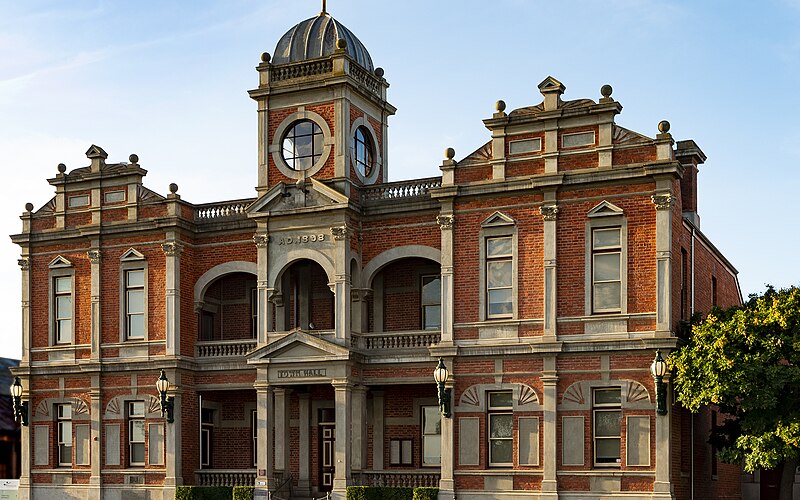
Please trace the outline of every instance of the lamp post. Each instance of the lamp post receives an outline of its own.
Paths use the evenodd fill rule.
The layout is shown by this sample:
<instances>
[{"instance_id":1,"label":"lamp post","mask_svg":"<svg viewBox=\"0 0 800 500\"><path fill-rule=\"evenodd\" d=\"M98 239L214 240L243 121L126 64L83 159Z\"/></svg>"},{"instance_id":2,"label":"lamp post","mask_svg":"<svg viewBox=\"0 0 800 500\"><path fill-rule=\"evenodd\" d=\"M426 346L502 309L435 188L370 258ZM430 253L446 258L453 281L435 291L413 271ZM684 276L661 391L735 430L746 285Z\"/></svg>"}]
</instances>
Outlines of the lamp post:
<instances>
[{"instance_id":1,"label":"lamp post","mask_svg":"<svg viewBox=\"0 0 800 500\"><path fill-rule=\"evenodd\" d=\"M668 412L666 402L666 385L663 380L663 378L666 374L667 370L667 364L661 354L660 350L658 350L650 368L651 373L655 380L656 396L656 412L660 415L666 415Z\"/></svg>"},{"instance_id":2,"label":"lamp post","mask_svg":"<svg viewBox=\"0 0 800 500\"><path fill-rule=\"evenodd\" d=\"M170 383L163 369L162 368L160 376L156 383L156 387L160 395L161 401L161 410L163 415L168 423L174 423L174 397L168 397L167 392L170 387Z\"/></svg>"},{"instance_id":3,"label":"lamp post","mask_svg":"<svg viewBox=\"0 0 800 500\"><path fill-rule=\"evenodd\" d=\"M444 418L451 418L451 406L450 408L451 389L445 387L445 383L449 375L449 373L444 363L443 358L439 357L438 364L433 373L434 379L437 385L438 391L438 396L441 413Z\"/></svg>"},{"instance_id":4,"label":"lamp post","mask_svg":"<svg viewBox=\"0 0 800 500\"><path fill-rule=\"evenodd\" d=\"M10 387L11 394L13 398L12 405L13 403L13 411L15 420L19 420L23 426L28 426L28 401L22 401L21 398L23 392L23 388L19 377L15 377L14 383Z\"/></svg>"}]
</instances>

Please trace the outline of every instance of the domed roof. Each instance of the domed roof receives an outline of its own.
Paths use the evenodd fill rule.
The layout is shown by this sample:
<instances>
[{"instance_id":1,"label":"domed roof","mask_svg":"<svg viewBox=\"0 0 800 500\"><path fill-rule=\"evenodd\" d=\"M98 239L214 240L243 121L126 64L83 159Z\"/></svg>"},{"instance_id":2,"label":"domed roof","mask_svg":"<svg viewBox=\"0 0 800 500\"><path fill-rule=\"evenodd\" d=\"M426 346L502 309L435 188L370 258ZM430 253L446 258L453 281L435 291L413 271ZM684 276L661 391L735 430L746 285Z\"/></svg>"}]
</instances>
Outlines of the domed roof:
<instances>
[{"instance_id":1,"label":"domed roof","mask_svg":"<svg viewBox=\"0 0 800 500\"><path fill-rule=\"evenodd\" d=\"M336 44L338 39L344 39L347 44L345 51L361 66L371 72L374 70L371 57L362 43L352 32L325 12L319 15L301 22L292 28L282 36L276 47L272 62L276 64L282 64L329 56L336 52Z\"/></svg>"}]
</instances>

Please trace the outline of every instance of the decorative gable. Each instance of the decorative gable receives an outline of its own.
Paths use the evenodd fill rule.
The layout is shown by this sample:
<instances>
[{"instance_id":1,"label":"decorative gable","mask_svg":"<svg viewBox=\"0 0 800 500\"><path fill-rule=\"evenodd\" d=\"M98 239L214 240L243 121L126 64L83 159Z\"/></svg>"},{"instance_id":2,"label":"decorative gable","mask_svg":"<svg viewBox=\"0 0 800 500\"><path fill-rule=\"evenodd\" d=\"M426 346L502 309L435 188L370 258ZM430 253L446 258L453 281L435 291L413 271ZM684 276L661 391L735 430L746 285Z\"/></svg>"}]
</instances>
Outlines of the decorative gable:
<instances>
[{"instance_id":1,"label":"decorative gable","mask_svg":"<svg viewBox=\"0 0 800 500\"><path fill-rule=\"evenodd\" d=\"M515 220L509 216L501 212L497 211L481 223L481 227L488 227L507 226L516 224Z\"/></svg>"},{"instance_id":2,"label":"decorative gable","mask_svg":"<svg viewBox=\"0 0 800 500\"><path fill-rule=\"evenodd\" d=\"M59 255L50 262L48 266L50 269L67 268L72 267L72 263L61 255Z\"/></svg>"},{"instance_id":3,"label":"decorative gable","mask_svg":"<svg viewBox=\"0 0 800 500\"><path fill-rule=\"evenodd\" d=\"M293 184L279 183L251 204L246 210L247 216L254 217L277 213L295 211L299 209L323 209L340 208L349 204L349 199L338 191L312 178L308 178Z\"/></svg>"},{"instance_id":4,"label":"decorative gable","mask_svg":"<svg viewBox=\"0 0 800 500\"><path fill-rule=\"evenodd\" d=\"M538 85L538 89L542 92L551 91L557 91L563 93L566 87L559 81L552 76L548 76Z\"/></svg>"},{"instance_id":5,"label":"decorative gable","mask_svg":"<svg viewBox=\"0 0 800 500\"><path fill-rule=\"evenodd\" d=\"M604 200L593 208L588 212L587 217L619 216L624 214L622 209L609 202Z\"/></svg>"},{"instance_id":6,"label":"decorative gable","mask_svg":"<svg viewBox=\"0 0 800 500\"><path fill-rule=\"evenodd\" d=\"M350 358L351 352L347 349L339 345L307 332L300 330L296 330L284 337L255 351L248 355L248 362L257 364L262 363L290 363L339 360L345 360Z\"/></svg>"},{"instance_id":7,"label":"decorative gable","mask_svg":"<svg viewBox=\"0 0 800 500\"><path fill-rule=\"evenodd\" d=\"M136 261L145 260L145 256L133 248L130 249L123 253L121 257L120 256L120 261L126 262L131 261Z\"/></svg>"}]
</instances>

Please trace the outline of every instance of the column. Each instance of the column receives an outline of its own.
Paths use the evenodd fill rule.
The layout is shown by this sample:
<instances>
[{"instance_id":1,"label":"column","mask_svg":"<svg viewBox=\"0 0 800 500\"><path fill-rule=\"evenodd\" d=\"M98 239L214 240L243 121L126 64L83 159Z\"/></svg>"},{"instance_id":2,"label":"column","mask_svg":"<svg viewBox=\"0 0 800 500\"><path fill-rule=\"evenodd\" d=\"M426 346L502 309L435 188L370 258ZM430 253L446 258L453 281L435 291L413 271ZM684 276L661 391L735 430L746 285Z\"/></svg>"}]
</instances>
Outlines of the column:
<instances>
[{"instance_id":1,"label":"column","mask_svg":"<svg viewBox=\"0 0 800 500\"><path fill-rule=\"evenodd\" d=\"M30 275L30 259L27 254L27 249L23 248L23 255L18 261L21 271L21 316L22 338L22 356L21 365L24 366L29 363L29 356L31 344L31 317L30 300L31 296Z\"/></svg>"},{"instance_id":2,"label":"column","mask_svg":"<svg viewBox=\"0 0 800 500\"><path fill-rule=\"evenodd\" d=\"M558 500L556 472L557 454L557 387L556 356L544 357L544 364L542 378L544 395L543 400L544 409L543 413L544 421L543 433L544 457L544 470L541 499Z\"/></svg>"},{"instance_id":3,"label":"column","mask_svg":"<svg viewBox=\"0 0 800 500\"><path fill-rule=\"evenodd\" d=\"M352 445L351 464L352 470L361 471L367 466L367 420L366 401L367 387L359 385L353 388L352 401Z\"/></svg>"},{"instance_id":4,"label":"column","mask_svg":"<svg viewBox=\"0 0 800 500\"><path fill-rule=\"evenodd\" d=\"M345 225L330 228L334 239L334 256L335 278L333 285L333 291L335 295L335 335L336 341L342 344L349 344L350 332L351 298L350 267L349 259L350 253L350 239L351 229ZM337 424L337 435L338 433L338 422Z\"/></svg>"},{"instance_id":5,"label":"column","mask_svg":"<svg viewBox=\"0 0 800 500\"><path fill-rule=\"evenodd\" d=\"M274 449L273 430L275 411L274 413L273 390L264 379L266 378L266 373L260 373L263 369L259 369L258 379L255 385L257 393L257 468L256 493L268 497L268 492L273 485L273 459Z\"/></svg>"},{"instance_id":6,"label":"column","mask_svg":"<svg viewBox=\"0 0 800 500\"><path fill-rule=\"evenodd\" d=\"M453 327L454 297L453 274L454 265L453 261L454 247L453 235L454 217L452 213L452 205L446 208L450 213L437 216L437 221L441 230L441 343L453 344Z\"/></svg>"},{"instance_id":7,"label":"column","mask_svg":"<svg viewBox=\"0 0 800 500\"><path fill-rule=\"evenodd\" d=\"M101 329L101 305L100 270L101 252L95 247L99 246L99 241L92 241L93 249L87 252L90 263L91 280L90 291L91 302L90 309L91 354L91 359L96 361L100 359Z\"/></svg>"},{"instance_id":8,"label":"column","mask_svg":"<svg viewBox=\"0 0 800 500\"><path fill-rule=\"evenodd\" d=\"M455 497L454 468L455 457L454 438L455 409L454 392L455 382L453 376L453 366L452 359L445 360L450 375L445 384L446 388L450 390L452 416L448 418L441 416L441 463L439 489L438 499L442 500L450 500Z\"/></svg>"},{"instance_id":9,"label":"column","mask_svg":"<svg viewBox=\"0 0 800 500\"><path fill-rule=\"evenodd\" d=\"M254 235L253 239L257 249L257 306L258 310L257 315L257 346L260 347L268 343L268 333L272 324L272 309L269 302L270 292L268 278L268 250L269 236L266 232L266 228L259 223L258 233Z\"/></svg>"},{"instance_id":10,"label":"column","mask_svg":"<svg viewBox=\"0 0 800 500\"><path fill-rule=\"evenodd\" d=\"M332 382L335 392L335 408L336 412L334 457L335 461L335 473L332 492L334 500L345 500L346 490L351 477L351 441L352 435L350 413L351 415L351 403L353 384L344 378Z\"/></svg>"},{"instance_id":11,"label":"column","mask_svg":"<svg viewBox=\"0 0 800 500\"><path fill-rule=\"evenodd\" d=\"M656 209L656 261L657 265L656 272L656 336L671 336L671 330L672 309L671 302L671 276L672 214L673 196L668 192L658 192L651 197ZM661 189L670 190L671 180L667 179L657 179L656 184L657 191Z\"/></svg>"},{"instance_id":12,"label":"column","mask_svg":"<svg viewBox=\"0 0 800 500\"><path fill-rule=\"evenodd\" d=\"M167 242L161 245L165 255L165 280L166 342L166 355L171 356L180 355L180 256L183 246L174 240L177 235L170 230L167 234Z\"/></svg>"},{"instance_id":13,"label":"column","mask_svg":"<svg viewBox=\"0 0 800 500\"><path fill-rule=\"evenodd\" d=\"M174 423L165 423L166 472L164 484L165 490L170 491L174 494L174 487L179 486L183 484L182 473L182 407L183 407L182 396L180 392L172 393L175 388L171 388L168 395L174 397ZM171 384L175 387L181 387L180 371L175 370L167 370L167 375L170 380L175 382Z\"/></svg>"},{"instance_id":14,"label":"column","mask_svg":"<svg viewBox=\"0 0 800 500\"><path fill-rule=\"evenodd\" d=\"M539 207L539 211L543 218L544 236L544 341L555 342L557 338L557 317L556 296L557 292L556 275L556 265L557 245L556 222L558 209L555 203L556 199L556 191L549 191L544 193L545 204Z\"/></svg>"},{"instance_id":15,"label":"column","mask_svg":"<svg viewBox=\"0 0 800 500\"><path fill-rule=\"evenodd\" d=\"M297 492L301 495L310 493L310 460L311 452L310 429L311 425L310 402L310 394L304 393L298 395L299 401L299 448L297 452L299 460L298 481Z\"/></svg>"},{"instance_id":16,"label":"column","mask_svg":"<svg viewBox=\"0 0 800 500\"><path fill-rule=\"evenodd\" d=\"M30 474L31 466L32 426L24 426L20 425L21 453L21 466L20 481L18 491L18 500L28 500L32 499L31 488ZM29 423L31 423L32 418L35 407L31 397L30 388L30 378L26 380L20 376L23 387L27 392L22 394L22 399L29 401Z\"/></svg>"},{"instance_id":17,"label":"column","mask_svg":"<svg viewBox=\"0 0 800 500\"><path fill-rule=\"evenodd\" d=\"M274 388L275 406L275 470L288 472L289 466L289 437L290 433L289 424L290 411L289 406L289 397L292 389L282 388ZM288 476L284 475L284 478Z\"/></svg>"},{"instance_id":18,"label":"column","mask_svg":"<svg viewBox=\"0 0 800 500\"><path fill-rule=\"evenodd\" d=\"M384 395L383 391L376 391L372 393L373 395L373 415L372 419L373 431L372 439L373 449L373 470L378 471L383 470L384 466L383 462L384 458Z\"/></svg>"},{"instance_id":19,"label":"column","mask_svg":"<svg viewBox=\"0 0 800 500\"><path fill-rule=\"evenodd\" d=\"M672 499L672 485L670 481L671 448L670 441L670 435L672 411L670 411L665 415L655 414L656 423L655 444L656 451L655 464L655 477L653 491L653 498L659 498ZM671 388L668 378L665 378L665 388ZM668 393L667 401L671 401Z\"/></svg>"},{"instance_id":20,"label":"column","mask_svg":"<svg viewBox=\"0 0 800 500\"><path fill-rule=\"evenodd\" d=\"M98 373L91 376L90 403L90 415L91 419L90 436L91 441L90 460L91 465L90 490L90 500L100 500L102 497L101 491L102 483L101 470L102 456L101 436L102 414L102 406L100 376Z\"/></svg>"}]
</instances>

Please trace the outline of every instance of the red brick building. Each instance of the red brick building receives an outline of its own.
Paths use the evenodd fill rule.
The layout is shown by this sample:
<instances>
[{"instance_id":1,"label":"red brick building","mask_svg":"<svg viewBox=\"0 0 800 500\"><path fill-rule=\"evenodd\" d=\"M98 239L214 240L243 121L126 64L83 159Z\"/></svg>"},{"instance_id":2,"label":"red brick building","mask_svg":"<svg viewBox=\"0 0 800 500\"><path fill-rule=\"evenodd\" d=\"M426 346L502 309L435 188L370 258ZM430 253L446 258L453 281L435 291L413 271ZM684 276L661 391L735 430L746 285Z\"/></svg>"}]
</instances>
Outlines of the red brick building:
<instances>
[{"instance_id":1,"label":"red brick building","mask_svg":"<svg viewBox=\"0 0 800 500\"><path fill-rule=\"evenodd\" d=\"M507 112L503 101L485 122L489 140L459 160L449 149L436 177L390 183L386 123L396 110L387 100L388 82L357 37L325 13L292 27L257 67L258 155L256 197L198 205L182 199L175 184L165 196L147 188L138 156L114 163L98 145L88 149L89 166L67 170L62 164L50 182L56 197L37 209L25 207L22 232L11 237L21 250L24 355L19 370L30 406L29 425L24 428L20 498L171 499L176 485L248 485L301 498L330 491L341 499L347 484L424 485L441 487L440 498L653 498L715 498L739 497L739 469L714 462L705 442L711 415L691 417L668 401L667 415L656 414L656 391L649 367L658 349L665 354L676 347L692 313L741 302L735 269L700 231L697 210L697 172L706 157L693 140L674 141L666 121L652 138L614 124L622 108L606 84L597 99L564 100L565 85L550 76L542 81L540 103ZM442 417L432 373L440 356L448 369L453 415ZM162 368L173 386L174 422L164 419L155 383Z\"/></svg>"}]
</instances>

